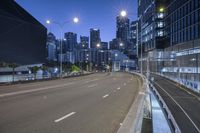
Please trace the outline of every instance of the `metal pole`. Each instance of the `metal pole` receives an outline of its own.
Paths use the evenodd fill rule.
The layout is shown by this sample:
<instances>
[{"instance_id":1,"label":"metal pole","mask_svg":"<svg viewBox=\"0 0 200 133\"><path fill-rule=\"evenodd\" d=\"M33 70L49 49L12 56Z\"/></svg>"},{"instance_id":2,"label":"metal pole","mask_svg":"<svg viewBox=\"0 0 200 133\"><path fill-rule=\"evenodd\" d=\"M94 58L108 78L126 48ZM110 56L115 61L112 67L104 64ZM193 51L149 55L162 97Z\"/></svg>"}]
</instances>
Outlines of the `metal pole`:
<instances>
[{"instance_id":1,"label":"metal pole","mask_svg":"<svg viewBox=\"0 0 200 133\"><path fill-rule=\"evenodd\" d=\"M63 61L62 54L62 37L63 31L62 30L62 26L60 26L61 30L60 43L60 55L61 53L60 62L60 78L62 78L62 59Z\"/></svg>"},{"instance_id":2,"label":"metal pole","mask_svg":"<svg viewBox=\"0 0 200 133\"><path fill-rule=\"evenodd\" d=\"M141 38L140 36L141 42L140 40L141 46L141 74L143 74L143 58L142 60L143 56L142 53L143 55L142 51L143 52L142 48L143 50L142 43L142 16L141 18L141 29L140 34Z\"/></svg>"},{"instance_id":3,"label":"metal pole","mask_svg":"<svg viewBox=\"0 0 200 133\"><path fill-rule=\"evenodd\" d=\"M138 43L136 43L137 47L137 57L139 57L139 52L138 39L139 41L138 36L138 22L136 23L136 27L137 33L136 31L137 36L136 34L137 40L136 42Z\"/></svg>"}]
</instances>

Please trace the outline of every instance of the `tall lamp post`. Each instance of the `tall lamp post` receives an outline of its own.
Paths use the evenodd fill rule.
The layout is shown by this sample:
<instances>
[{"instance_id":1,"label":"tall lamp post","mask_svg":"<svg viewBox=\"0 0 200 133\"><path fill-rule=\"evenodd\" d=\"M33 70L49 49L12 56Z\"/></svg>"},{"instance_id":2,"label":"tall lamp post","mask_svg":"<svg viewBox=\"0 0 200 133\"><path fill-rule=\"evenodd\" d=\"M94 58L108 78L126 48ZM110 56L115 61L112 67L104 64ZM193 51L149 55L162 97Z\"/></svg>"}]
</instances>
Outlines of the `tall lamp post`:
<instances>
[{"instance_id":1,"label":"tall lamp post","mask_svg":"<svg viewBox=\"0 0 200 133\"><path fill-rule=\"evenodd\" d=\"M101 44L99 43L96 45L97 49L97 65L100 65L99 64L99 49L101 46ZM98 66L98 67L99 67L100 66Z\"/></svg>"},{"instance_id":2,"label":"tall lamp post","mask_svg":"<svg viewBox=\"0 0 200 133\"><path fill-rule=\"evenodd\" d=\"M65 21L61 23L59 22L47 20L46 22L47 24L51 24L52 23L57 25L60 29L60 78L62 78L62 64L63 60L62 55L63 57L62 52L62 48L63 34L64 26L72 21ZM73 19L73 23L75 23L75 24L79 22L79 18L78 17L74 17Z\"/></svg>"}]
</instances>

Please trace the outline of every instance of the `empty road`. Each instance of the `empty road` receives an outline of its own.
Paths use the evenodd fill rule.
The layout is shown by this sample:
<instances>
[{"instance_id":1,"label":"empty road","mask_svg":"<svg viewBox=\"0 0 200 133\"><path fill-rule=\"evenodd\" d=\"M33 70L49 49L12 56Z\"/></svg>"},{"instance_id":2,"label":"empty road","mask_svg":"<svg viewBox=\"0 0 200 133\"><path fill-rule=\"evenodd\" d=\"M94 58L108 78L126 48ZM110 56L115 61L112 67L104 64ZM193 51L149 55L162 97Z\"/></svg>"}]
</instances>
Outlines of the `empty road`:
<instances>
[{"instance_id":1,"label":"empty road","mask_svg":"<svg viewBox=\"0 0 200 133\"><path fill-rule=\"evenodd\" d=\"M138 77L127 73L99 73L86 76L80 77L56 80L15 85L5 86L0 86L0 133L112 133L117 132L135 98L138 95L141 82Z\"/></svg>"},{"instance_id":2,"label":"empty road","mask_svg":"<svg viewBox=\"0 0 200 133\"><path fill-rule=\"evenodd\" d=\"M169 109L174 117L182 133L200 133L200 95L198 94L192 93L192 92L181 87L177 84L167 79L157 75L153 75L155 79L154 81L154 85L163 99L167 105Z\"/></svg>"}]
</instances>

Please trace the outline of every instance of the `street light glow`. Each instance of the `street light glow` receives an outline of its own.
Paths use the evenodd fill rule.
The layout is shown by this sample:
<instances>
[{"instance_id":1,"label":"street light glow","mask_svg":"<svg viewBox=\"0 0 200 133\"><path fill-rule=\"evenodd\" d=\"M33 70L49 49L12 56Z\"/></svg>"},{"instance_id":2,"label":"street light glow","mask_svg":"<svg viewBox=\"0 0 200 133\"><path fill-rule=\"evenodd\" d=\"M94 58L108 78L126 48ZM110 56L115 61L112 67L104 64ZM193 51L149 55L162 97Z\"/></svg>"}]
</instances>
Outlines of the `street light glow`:
<instances>
[{"instance_id":1,"label":"street light glow","mask_svg":"<svg viewBox=\"0 0 200 133\"><path fill-rule=\"evenodd\" d=\"M99 42L97 45L97 48L101 47L100 46Z\"/></svg>"},{"instance_id":2,"label":"street light glow","mask_svg":"<svg viewBox=\"0 0 200 133\"><path fill-rule=\"evenodd\" d=\"M121 48L123 45L123 43L120 43Z\"/></svg>"},{"instance_id":3,"label":"street light glow","mask_svg":"<svg viewBox=\"0 0 200 133\"><path fill-rule=\"evenodd\" d=\"M164 8L162 6L159 10L159 12L164 12Z\"/></svg>"},{"instance_id":4,"label":"street light glow","mask_svg":"<svg viewBox=\"0 0 200 133\"><path fill-rule=\"evenodd\" d=\"M123 18L124 17L127 16L127 12L124 10L122 10L120 14Z\"/></svg>"},{"instance_id":5,"label":"street light glow","mask_svg":"<svg viewBox=\"0 0 200 133\"><path fill-rule=\"evenodd\" d=\"M47 20L46 23L49 24L51 23L50 20Z\"/></svg>"},{"instance_id":6,"label":"street light glow","mask_svg":"<svg viewBox=\"0 0 200 133\"><path fill-rule=\"evenodd\" d=\"M79 18L78 17L74 17L73 21L74 23L78 23L79 22Z\"/></svg>"}]
</instances>

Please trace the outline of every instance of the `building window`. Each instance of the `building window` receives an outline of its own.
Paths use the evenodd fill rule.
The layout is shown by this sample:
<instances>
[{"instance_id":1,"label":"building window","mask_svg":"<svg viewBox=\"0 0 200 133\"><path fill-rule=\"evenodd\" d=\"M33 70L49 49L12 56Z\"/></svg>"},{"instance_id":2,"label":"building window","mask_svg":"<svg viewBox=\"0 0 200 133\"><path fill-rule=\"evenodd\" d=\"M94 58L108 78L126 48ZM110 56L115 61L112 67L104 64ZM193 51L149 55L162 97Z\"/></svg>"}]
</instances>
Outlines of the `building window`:
<instances>
[{"instance_id":1,"label":"building window","mask_svg":"<svg viewBox=\"0 0 200 133\"><path fill-rule=\"evenodd\" d=\"M159 28L163 28L164 27L164 23L162 22L158 22L158 26Z\"/></svg>"},{"instance_id":2,"label":"building window","mask_svg":"<svg viewBox=\"0 0 200 133\"><path fill-rule=\"evenodd\" d=\"M158 34L156 34L160 37L164 36L164 32L162 30L158 31Z\"/></svg>"},{"instance_id":3,"label":"building window","mask_svg":"<svg viewBox=\"0 0 200 133\"><path fill-rule=\"evenodd\" d=\"M161 19L164 18L164 13L158 13L157 17Z\"/></svg>"}]
</instances>

